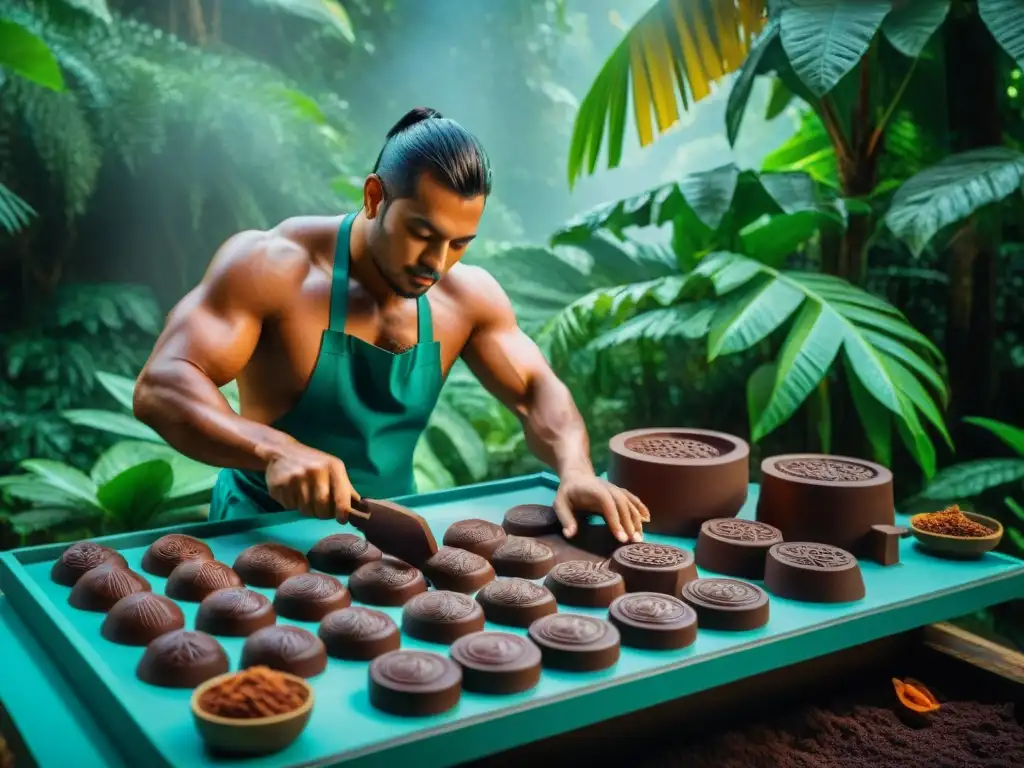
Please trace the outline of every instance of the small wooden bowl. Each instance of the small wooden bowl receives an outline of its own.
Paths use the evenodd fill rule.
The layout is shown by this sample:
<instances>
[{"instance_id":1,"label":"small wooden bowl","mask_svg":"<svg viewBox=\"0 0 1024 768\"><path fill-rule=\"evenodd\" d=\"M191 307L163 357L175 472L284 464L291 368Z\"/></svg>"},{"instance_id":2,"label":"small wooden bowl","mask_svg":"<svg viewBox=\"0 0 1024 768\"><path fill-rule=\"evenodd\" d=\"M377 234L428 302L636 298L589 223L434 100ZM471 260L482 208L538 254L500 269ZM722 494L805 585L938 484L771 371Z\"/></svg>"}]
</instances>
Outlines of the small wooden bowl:
<instances>
[{"instance_id":1,"label":"small wooden bowl","mask_svg":"<svg viewBox=\"0 0 1024 768\"><path fill-rule=\"evenodd\" d=\"M227 718L211 714L201 709L199 703L204 691L239 673L231 672L207 680L195 689L191 698L191 707L195 723L206 746L212 751L220 754L238 756L250 756L265 755L280 751L290 745L302 732L308 723L314 703L314 692L308 682L302 678L282 672L281 674L303 687L307 693L306 702L296 709L283 714L259 718Z\"/></svg>"},{"instance_id":2,"label":"small wooden bowl","mask_svg":"<svg viewBox=\"0 0 1024 768\"><path fill-rule=\"evenodd\" d=\"M917 522L931 513L915 514L910 521L911 532L923 548L932 552L955 558L970 558L979 557L997 546L1003 535L1003 526L997 519L970 512L962 512L966 517L992 530L990 535L979 537L965 537L934 533L917 527Z\"/></svg>"}]
</instances>

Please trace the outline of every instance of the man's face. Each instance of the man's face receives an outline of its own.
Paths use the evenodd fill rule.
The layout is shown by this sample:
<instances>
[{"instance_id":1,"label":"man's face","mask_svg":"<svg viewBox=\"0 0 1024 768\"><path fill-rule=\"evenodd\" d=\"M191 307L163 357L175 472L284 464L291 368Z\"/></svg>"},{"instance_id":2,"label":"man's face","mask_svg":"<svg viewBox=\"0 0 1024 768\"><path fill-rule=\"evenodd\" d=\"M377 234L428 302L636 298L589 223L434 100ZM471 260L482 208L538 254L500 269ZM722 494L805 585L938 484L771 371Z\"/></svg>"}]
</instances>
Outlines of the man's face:
<instances>
[{"instance_id":1,"label":"man's face","mask_svg":"<svg viewBox=\"0 0 1024 768\"><path fill-rule=\"evenodd\" d=\"M426 292L448 270L461 259L476 233L487 199L482 195L467 199L448 189L425 173L420 176L415 194L411 198L390 199L385 209L379 203L379 182L374 178L367 182L365 198L366 217L373 222L368 237L370 254L385 280L395 293L406 298L415 298Z\"/></svg>"}]
</instances>

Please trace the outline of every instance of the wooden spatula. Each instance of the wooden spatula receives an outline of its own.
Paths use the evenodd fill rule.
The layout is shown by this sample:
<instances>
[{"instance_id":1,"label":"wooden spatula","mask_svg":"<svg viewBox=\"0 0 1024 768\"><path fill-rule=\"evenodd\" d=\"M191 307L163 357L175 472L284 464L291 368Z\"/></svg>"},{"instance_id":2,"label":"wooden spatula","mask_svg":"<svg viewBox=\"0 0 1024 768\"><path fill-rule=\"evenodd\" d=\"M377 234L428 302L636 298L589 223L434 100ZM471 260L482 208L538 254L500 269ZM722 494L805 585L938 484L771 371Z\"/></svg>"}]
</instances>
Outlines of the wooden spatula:
<instances>
[{"instance_id":1,"label":"wooden spatula","mask_svg":"<svg viewBox=\"0 0 1024 768\"><path fill-rule=\"evenodd\" d=\"M391 502L374 500L364 498L355 504L349 519L353 526L362 531L366 539L387 554L419 567L438 551L437 543L425 519L411 510Z\"/></svg>"}]
</instances>

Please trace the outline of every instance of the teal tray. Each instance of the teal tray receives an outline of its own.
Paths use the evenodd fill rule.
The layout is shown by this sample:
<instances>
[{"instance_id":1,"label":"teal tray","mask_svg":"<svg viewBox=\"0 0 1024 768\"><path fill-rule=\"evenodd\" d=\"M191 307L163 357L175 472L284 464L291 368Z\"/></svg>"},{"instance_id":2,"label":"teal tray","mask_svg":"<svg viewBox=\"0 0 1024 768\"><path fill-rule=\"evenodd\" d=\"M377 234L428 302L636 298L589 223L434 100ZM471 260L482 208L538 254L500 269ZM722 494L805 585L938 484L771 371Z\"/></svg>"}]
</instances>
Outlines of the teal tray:
<instances>
[{"instance_id":1,"label":"teal tray","mask_svg":"<svg viewBox=\"0 0 1024 768\"><path fill-rule=\"evenodd\" d=\"M938 560L921 553L910 538L901 541L901 564L887 568L862 562L867 598L854 604L831 605L804 604L772 597L770 623L757 631L740 633L700 630L695 644L678 652L646 652L624 648L617 666L599 673L578 674L544 671L539 686L527 693L503 697L465 693L456 708L442 715L417 719L389 716L372 708L367 697L367 663L330 660L327 671L313 680L318 699L308 728L291 747L275 755L243 761L253 768L305 766L393 766L414 761L418 768L453 765L787 665L979 609L1024 595L1024 562L995 553L968 563ZM137 682L134 671L143 650L107 643L98 632L103 616L77 611L67 604L68 589L51 583L48 571L64 545L47 545L0 554L0 586L36 639L65 674L83 702L123 752L129 765L205 768L224 764L206 754L191 720L188 691L160 689ZM143 551L153 540L170 531L186 532L208 541L218 559L230 564L241 550L256 542L275 541L306 551L316 540L337 530L336 523L297 518L292 512L262 518L186 526L104 538L103 542L120 550L132 568L139 569ZM449 523L477 516L500 523L505 509L520 503L552 503L558 480L549 474L537 475L399 499L427 517L439 541ZM243 640L224 638L222 642L236 667ZM446 652L446 648L403 637L403 647ZM740 517L753 518L758 489L753 485ZM651 535L646 540L692 547L695 542ZM181 603L189 627L194 627L195 605ZM162 592L165 580L148 576L156 592ZM385 609L398 621L401 609ZM581 609L602 617L606 611Z\"/></svg>"}]
</instances>

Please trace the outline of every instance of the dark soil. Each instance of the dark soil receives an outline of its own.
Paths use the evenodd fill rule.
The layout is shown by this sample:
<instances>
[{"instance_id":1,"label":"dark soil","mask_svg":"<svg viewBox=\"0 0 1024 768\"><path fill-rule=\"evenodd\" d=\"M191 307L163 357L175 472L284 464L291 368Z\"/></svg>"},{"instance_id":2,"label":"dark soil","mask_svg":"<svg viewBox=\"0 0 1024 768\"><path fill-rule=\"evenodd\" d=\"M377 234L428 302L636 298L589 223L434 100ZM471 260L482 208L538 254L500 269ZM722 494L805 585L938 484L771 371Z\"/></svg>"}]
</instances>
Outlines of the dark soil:
<instances>
[{"instance_id":1,"label":"dark soil","mask_svg":"<svg viewBox=\"0 0 1024 768\"><path fill-rule=\"evenodd\" d=\"M771 719L675 747L665 747L632 764L638 768L798 768L924 768L1019 768L1024 765L1024 726L1020 723L1022 705L951 699L947 701L933 689L942 703L940 710L924 715L911 716L896 700L892 690L877 688L835 700L827 705L799 708Z\"/></svg>"}]
</instances>

